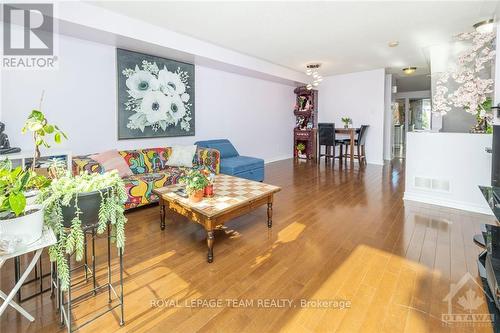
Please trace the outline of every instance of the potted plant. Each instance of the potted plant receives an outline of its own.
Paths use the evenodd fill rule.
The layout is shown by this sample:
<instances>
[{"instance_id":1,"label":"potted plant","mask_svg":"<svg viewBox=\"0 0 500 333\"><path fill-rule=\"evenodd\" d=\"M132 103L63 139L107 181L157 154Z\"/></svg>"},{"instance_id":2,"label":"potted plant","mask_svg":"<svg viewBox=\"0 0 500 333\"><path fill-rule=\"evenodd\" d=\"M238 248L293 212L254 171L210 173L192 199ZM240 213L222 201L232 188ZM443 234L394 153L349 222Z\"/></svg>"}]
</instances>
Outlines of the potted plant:
<instances>
[{"instance_id":1,"label":"potted plant","mask_svg":"<svg viewBox=\"0 0 500 333\"><path fill-rule=\"evenodd\" d=\"M2 237L18 239L24 244L29 244L35 241L41 237L43 229L43 207L39 205L35 205L27 202L26 193L29 188L42 188L48 185L49 180L42 176L38 176L30 170L24 170L20 167L12 168L12 163L8 160L4 160L0 166L0 233Z\"/></svg>"},{"instance_id":2,"label":"potted plant","mask_svg":"<svg viewBox=\"0 0 500 333\"><path fill-rule=\"evenodd\" d=\"M207 179L208 182L203 191L204 195L203 196L208 198L213 197L214 193L215 174L212 169L206 166L203 166L197 169L201 171L201 172Z\"/></svg>"},{"instance_id":3,"label":"potted plant","mask_svg":"<svg viewBox=\"0 0 500 333\"><path fill-rule=\"evenodd\" d=\"M188 171L186 175L181 178L181 183L185 185L186 193L188 194L189 198L192 202L199 202L203 199L205 187L209 185L209 179L202 170L193 169L193 170Z\"/></svg>"},{"instance_id":4,"label":"potted plant","mask_svg":"<svg viewBox=\"0 0 500 333\"><path fill-rule=\"evenodd\" d=\"M303 152L306 148L305 144L301 142L302 143L298 143L296 147L296 148L298 152L298 154L302 154Z\"/></svg>"},{"instance_id":5,"label":"potted plant","mask_svg":"<svg viewBox=\"0 0 500 333\"><path fill-rule=\"evenodd\" d=\"M22 129L23 134L30 130L34 141L34 154L31 166L30 168L32 176L32 186L29 186L25 194L28 204L33 204L35 200L40 188L47 185L47 178L44 176L49 176L49 172L43 172L39 169L36 168L36 161L40 156L40 146L51 148L46 139L48 136L53 135L55 143L60 143L62 137L67 138L65 134L55 125L49 124L44 114L38 110L32 110ZM43 92L40 102L40 110L43 99Z\"/></svg>"},{"instance_id":6,"label":"potted plant","mask_svg":"<svg viewBox=\"0 0 500 333\"><path fill-rule=\"evenodd\" d=\"M56 262L62 290L66 290L69 283L68 265L66 255L75 253L77 262L82 259L84 251L84 227L90 225L97 225L97 233L102 234L110 223L111 234L116 243L117 248L123 248L125 241L125 225L127 220L124 215L124 206L127 196L124 184L118 172L114 170L103 174L93 173L83 173L77 176L72 176L70 172L53 180L48 188L43 189L36 200L44 205L45 223L51 227L58 237L57 243L49 248L50 260Z\"/></svg>"},{"instance_id":7,"label":"potted plant","mask_svg":"<svg viewBox=\"0 0 500 333\"><path fill-rule=\"evenodd\" d=\"M61 131L58 126L49 124L45 116L41 111L37 110L32 110L24 125L22 129L22 133L31 132L34 142L34 154L31 169L35 172L36 165L36 161L40 156L40 145L50 149L50 145L47 141L47 137L52 136L56 143L60 143L63 138L68 139L64 132Z\"/></svg>"},{"instance_id":8,"label":"potted plant","mask_svg":"<svg viewBox=\"0 0 500 333\"><path fill-rule=\"evenodd\" d=\"M352 124L352 119L349 117L342 117L341 120L343 122L345 130L346 129Z\"/></svg>"}]
</instances>

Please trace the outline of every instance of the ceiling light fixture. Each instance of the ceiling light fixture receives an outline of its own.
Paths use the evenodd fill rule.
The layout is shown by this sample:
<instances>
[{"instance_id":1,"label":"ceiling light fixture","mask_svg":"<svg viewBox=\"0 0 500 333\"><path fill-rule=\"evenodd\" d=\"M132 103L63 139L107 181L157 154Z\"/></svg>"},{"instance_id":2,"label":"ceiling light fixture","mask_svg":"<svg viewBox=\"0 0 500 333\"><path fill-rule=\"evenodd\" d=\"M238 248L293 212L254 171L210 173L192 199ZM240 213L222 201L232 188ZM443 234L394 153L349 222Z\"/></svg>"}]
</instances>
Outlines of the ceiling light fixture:
<instances>
[{"instance_id":1,"label":"ceiling light fixture","mask_svg":"<svg viewBox=\"0 0 500 333\"><path fill-rule=\"evenodd\" d=\"M417 69L417 67L405 67L407 68L403 68L402 70L406 75L410 75L414 73Z\"/></svg>"},{"instance_id":2,"label":"ceiling light fixture","mask_svg":"<svg viewBox=\"0 0 500 333\"><path fill-rule=\"evenodd\" d=\"M311 83L307 84L306 87L310 91L313 87L317 87L322 80L322 76L319 74L318 70L322 64L316 63L313 64L310 64L306 66L306 75L311 76L312 76L313 79Z\"/></svg>"},{"instance_id":3,"label":"ceiling light fixture","mask_svg":"<svg viewBox=\"0 0 500 333\"><path fill-rule=\"evenodd\" d=\"M489 33L493 31L494 27L494 19L489 19L477 23L473 25L473 26L477 32L482 33Z\"/></svg>"},{"instance_id":4,"label":"ceiling light fixture","mask_svg":"<svg viewBox=\"0 0 500 333\"><path fill-rule=\"evenodd\" d=\"M388 46L391 47L397 47L399 45L399 41L390 41L389 43L388 41Z\"/></svg>"}]
</instances>

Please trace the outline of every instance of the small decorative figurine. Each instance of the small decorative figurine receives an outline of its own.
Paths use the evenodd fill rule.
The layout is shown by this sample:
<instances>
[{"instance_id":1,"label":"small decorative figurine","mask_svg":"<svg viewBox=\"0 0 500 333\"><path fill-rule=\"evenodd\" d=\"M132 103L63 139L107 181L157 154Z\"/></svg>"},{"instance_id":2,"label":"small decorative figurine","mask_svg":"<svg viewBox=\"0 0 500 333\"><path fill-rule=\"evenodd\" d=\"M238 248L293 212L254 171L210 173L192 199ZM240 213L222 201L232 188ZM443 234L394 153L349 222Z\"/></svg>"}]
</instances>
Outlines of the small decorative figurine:
<instances>
[{"instance_id":1,"label":"small decorative figurine","mask_svg":"<svg viewBox=\"0 0 500 333\"><path fill-rule=\"evenodd\" d=\"M8 138L8 134L4 133L5 128L5 124L1 122L0 123L0 155L3 154L16 153L21 151L21 149L17 147L10 147L10 143Z\"/></svg>"}]
</instances>

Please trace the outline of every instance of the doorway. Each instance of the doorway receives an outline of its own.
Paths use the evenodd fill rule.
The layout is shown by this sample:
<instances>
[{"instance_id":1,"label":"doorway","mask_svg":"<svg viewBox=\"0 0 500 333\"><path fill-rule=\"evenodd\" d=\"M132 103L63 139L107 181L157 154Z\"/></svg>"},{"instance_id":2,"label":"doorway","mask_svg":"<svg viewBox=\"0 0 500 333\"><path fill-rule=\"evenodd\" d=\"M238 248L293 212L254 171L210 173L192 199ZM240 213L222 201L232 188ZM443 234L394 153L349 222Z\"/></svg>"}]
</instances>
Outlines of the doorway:
<instances>
[{"instance_id":1,"label":"doorway","mask_svg":"<svg viewBox=\"0 0 500 333\"><path fill-rule=\"evenodd\" d=\"M393 158L405 158L406 148L406 136L407 132L420 131L431 131L431 125L432 116L431 105L431 98L407 98L399 98L395 100L392 105L392 118L393 134L392 143L393 141L392 152Z\"/></svg>"},{"instance_id":2,"label":"doorway","mask_svg":"<svg viewBox=\"0 0 500 333\"><path fill-rule=\"evenodd\" d=\"M406 114L405 107L405 99L397 99L392 105L392 113L393 139L392 154L393 158L404 158L405 154L405 138L406 140L405 125Z\"/></svg>"}]
</instances>

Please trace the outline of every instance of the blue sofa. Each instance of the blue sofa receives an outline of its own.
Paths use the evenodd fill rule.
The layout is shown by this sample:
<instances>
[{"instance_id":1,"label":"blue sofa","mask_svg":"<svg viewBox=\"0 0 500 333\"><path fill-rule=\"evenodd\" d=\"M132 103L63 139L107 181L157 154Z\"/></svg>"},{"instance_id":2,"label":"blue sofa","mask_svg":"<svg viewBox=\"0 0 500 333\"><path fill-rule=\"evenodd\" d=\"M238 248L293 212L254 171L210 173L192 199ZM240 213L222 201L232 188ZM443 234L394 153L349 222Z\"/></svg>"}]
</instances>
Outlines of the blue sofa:
<instances>
[{"instance_id":1,"label":"blue sofa","mask_svg":"<svg viewBox=\"0 0 500 333\"><path fill-rule=\"evenodd\" d=\"M256 181L264 181L264 160L259 158L240 156L236 149L228 139L218 139L214 140L199 141L194 143L200 147L216 149L220 152L220 172L222 173Z\"/></svg>"}]
</instances>

